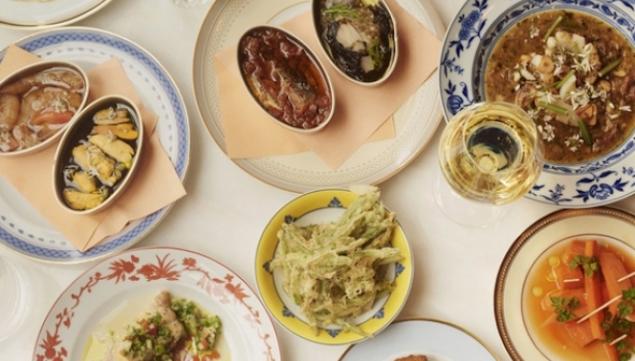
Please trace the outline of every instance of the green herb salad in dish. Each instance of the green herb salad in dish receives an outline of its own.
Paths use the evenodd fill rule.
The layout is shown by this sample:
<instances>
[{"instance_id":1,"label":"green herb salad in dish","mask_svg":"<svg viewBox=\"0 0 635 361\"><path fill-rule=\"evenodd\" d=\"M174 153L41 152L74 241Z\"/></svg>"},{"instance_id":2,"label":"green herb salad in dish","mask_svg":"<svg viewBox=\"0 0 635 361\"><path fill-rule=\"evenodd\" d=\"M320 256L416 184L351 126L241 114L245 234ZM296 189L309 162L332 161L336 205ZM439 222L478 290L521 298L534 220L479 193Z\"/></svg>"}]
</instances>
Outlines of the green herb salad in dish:
<instances>
[{"instance_id":1,"label":"green herb salad in dish","mask_svg":"<svg viewBox=\"0 0 635 361\"><path fill-rule=\"evenodd\" d=\"M147 309L141 314L132 307L128 307L110 317L104 332L95 332L85 352L84 361L102 360L131 361L227 361L228 350L221 340L221 321L218 316L207 313L191 300L174 297L169 291L162 291L153 298L151 306L146 302L134 301L134 306Z\"/></svg>"},{"instance_id":2,"label":"green herb salad in dish","mask_svg":"<svg viewBox=\"0 0 635 361\"><path fill-rule=\"evenodd\" d=\"M380 193L375 187L357 197L339 219L331 223L302 226L295 223L284 223L277 235L279 243L274 259L269 264L271 271L282 273L283 289L301 310L312 326L320 330L335 325L354 332L364 333L355 325L355 319L371 309L379 297L391 290L394 280L388 273L389 265L403 259L399 249L392 247L391 242L396 224L394 213L386 209L380 201Z\"/></svg>"}]
</instances>

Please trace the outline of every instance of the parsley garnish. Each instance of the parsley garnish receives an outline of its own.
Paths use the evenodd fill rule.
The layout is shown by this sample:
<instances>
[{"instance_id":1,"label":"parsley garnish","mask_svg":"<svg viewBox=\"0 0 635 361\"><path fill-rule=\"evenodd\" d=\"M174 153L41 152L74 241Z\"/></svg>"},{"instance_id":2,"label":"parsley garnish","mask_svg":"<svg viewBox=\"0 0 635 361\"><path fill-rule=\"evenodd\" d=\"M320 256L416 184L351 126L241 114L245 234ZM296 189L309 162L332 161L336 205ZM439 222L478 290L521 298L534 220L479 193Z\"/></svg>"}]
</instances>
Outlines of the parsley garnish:
<instances>
[{"instance_id":1,"label":"parsley garnish","mask_svg":"<svg viewBox=\"0 0 635 361\"><path fill-rule=\"evenodd\" d=\"M360 16L357 10L350 6L345 4L336 4L324 10L323 13L327 16L334 18L338 16L351 19L356 19Z\"/></svg>"},{"instance_id":2,"label":"parsley garnish","mask_svg":"<svg viewBox=\"0 0 635 361\"><path fill-rule=\"evenodd\" d=\"M576 255L569 263L569 268L573 269L579 266L582 266L586 277L592 277L594 273L599 270L599 265L597 259L594 257L588 257L580 255Z\"/></svg>"},{"instance_id":3,"label":"parsley garnish","mask_svg":"<svg viewBox=\"0 0 635 361\"><path fill-rule=\"evenodd\" d=\"M375 40L368 48L368 52L372 59L376 69L382 66L383 60L382 52L380 47L379 40Z\"/></svg>"},{"instance_id":4,"label":"parsley garnish","mask_svg":"<svg viewBox=\"0 0 635 361\"><path fill-rule=\"evenodd\" d=\"M635 308L635 287L623 291L622 295L622 299L618 306L618 317L624 318L631 314Z\"/></svg>"},{"instance_id":5,"label":"parsley garnish","mask_svg":"<svg viewBox=\"0 0 635 361\"><path fill-rule=\"evenodd\" d=\"M550 297L551 302L557 316L557 321L562 322L566 322L572 320L574 316L573 310L580 306L580 301L575 297L568 298L566 297Z\"/></svg>"},{"instance_id":6,"label":"parsley garnish","mask_svg":"<svg viewBox=\"0 0 635 361\"><path fill-rule=\"evenodd\" d=\"M631 360L632 354L635 350L631 341L627 339L624 339L615 344L618 355L619 361L626 361Z\"/></svg>"},{"instance_id":7,"label":"parsley garnish","mask_svg":"<svg viewBox=\"0 0 635 361\"><path fill-rule=\"evenodd\" d=\"M604 321L601 323L606 335L605 343L610 343L626 334L626 335L630 335L635 324L622 316L622 304L624 301L618 306L618 315L614 316L609 312L606 312ZM635 350L631 341L627 338L616 343L615 346L618 353L619 361L626 361L630 360L632 355ZM624 291L624 294L629 293L628 297L635 297L635 288ZM627 301L632 303L632 298Z\"/></svg>"}]
</instances>

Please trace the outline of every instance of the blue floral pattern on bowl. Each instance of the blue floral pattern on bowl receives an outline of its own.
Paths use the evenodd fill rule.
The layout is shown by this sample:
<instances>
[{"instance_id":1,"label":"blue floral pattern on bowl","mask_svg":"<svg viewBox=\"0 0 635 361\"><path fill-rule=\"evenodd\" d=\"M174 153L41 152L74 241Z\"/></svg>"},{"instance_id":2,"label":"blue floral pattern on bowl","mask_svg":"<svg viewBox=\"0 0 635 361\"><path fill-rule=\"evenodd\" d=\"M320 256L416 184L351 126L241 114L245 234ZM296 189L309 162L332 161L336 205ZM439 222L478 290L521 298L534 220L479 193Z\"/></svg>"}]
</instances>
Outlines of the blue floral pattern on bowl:
<instances>
[{"instance_id":1,"label":"blue floral pattern on bowl","mask_svg":"<svg viewBox=\"0 0 635 361\"><path fill-rule=\"evenodd\" d=\"M440 86L445 116L449 119L464 108L484 99L483 75L485 63L501 34L525 17L545 9L568 9L586 12L596 16L613 25L635 44L635 1L630 0L468 0L450 26L443 47L440 62ZM528 195L529 198L554 205L572 208L579 207L590 207L611 203L631 195L635 190L632 184L635 176L626 172L635 167L635 135L609 155L591 163L575 165L546 164L537 184Z\"/></svg>"}]
</instances>

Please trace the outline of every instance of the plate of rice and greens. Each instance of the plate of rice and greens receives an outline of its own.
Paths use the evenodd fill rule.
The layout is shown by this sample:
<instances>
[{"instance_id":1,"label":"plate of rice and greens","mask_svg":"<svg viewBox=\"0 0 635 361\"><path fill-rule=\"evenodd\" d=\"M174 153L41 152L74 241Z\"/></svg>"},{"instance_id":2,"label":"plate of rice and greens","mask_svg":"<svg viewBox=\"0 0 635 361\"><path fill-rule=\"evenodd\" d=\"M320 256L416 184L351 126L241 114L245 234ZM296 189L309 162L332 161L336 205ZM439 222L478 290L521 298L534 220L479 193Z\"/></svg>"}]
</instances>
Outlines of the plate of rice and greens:
<instances>
[{"instance_id":1,"label":"plate of rice and greens","mask_svg":"<svg viewBox=\"0 0 635 361\"><path fill-rule=\"evenodd\" d=\"M353 190L329 189L307 193L296 198L281 208L266 226L259 243L256 258L256 275L259 292L267 309L280 324L296 335L316 343L338 345L360 342L379 333L395 319L405 304L411 289L414 272L411 248L393 212L387 209L380 200L380 193L377 188L364 186Z\"/></svg>"}]
</instances>

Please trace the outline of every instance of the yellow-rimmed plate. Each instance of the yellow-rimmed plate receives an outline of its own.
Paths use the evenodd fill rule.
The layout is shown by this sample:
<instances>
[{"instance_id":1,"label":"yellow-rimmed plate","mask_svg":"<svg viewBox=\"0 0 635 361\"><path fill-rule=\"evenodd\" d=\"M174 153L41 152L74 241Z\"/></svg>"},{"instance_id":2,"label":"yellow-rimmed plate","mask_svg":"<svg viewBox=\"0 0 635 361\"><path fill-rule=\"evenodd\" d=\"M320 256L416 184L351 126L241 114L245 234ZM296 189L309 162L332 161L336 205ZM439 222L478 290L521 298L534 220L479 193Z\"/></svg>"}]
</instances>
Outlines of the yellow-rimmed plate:
<instances>
[{"instance_id":1,"label":"yellow-rimmed plate","mask_svg":"<svg viewBox=\"0 0 635 361\"><path fill-rule=\"evenodd\" d=\"M261 297L267 309L280 324L296 335L313 342L331 345L342 345L360 342L369 337L376 335L389 325L398 315L405 304L411 289L414 272L411 248L401 227L397 226L393 235L392 246L400 250L403 258L387 272L395 277L394 287L390 293L378 298L370 311L358 317L357 323L365 335L336 328L330 328L318 331L307 323L298 308L283 290L280 284L269 270L268 263L274 257L278 243L277 233L283 223L293 221L300 224L323 223L336 220L358 195L348 190L336 189L327 189L304 194L296 198L281 208L270 221L263 232L257 249L256 260L256 280Z\"/></svg>"},{"instance_id":2,"label":"yellow-rimmed plate","mask_svg":"<svg viewBox=\"0 0 635 361\"><path fill-rule=\"evenodd\" d=\"M535 265L545 260L545 255L556 246L575 239L594 239L617 248L632 252L635 248L635 216L620 210L609 208L592 208L583 210L566 210L555 212L539 220L522 233L510 248L502 263L498 273L495 291L495 313L498 330L507 351L514 361L552 361L561 360L562 356L553 345L536 336L536 326L525 316L523 300L530 287L528 280L530 272ZM588 360L576 359L576 361L596 361L592 356Z\"/></svg>"}]
</instances>

